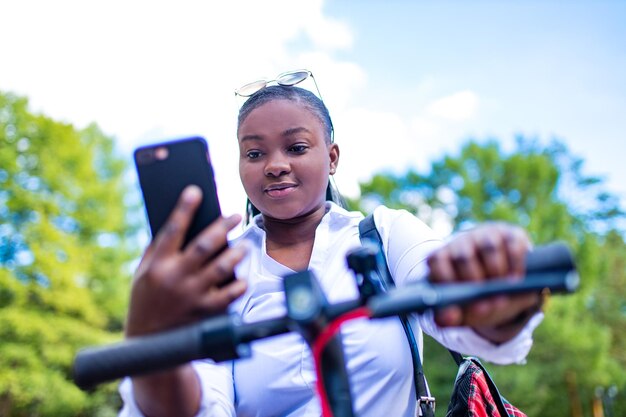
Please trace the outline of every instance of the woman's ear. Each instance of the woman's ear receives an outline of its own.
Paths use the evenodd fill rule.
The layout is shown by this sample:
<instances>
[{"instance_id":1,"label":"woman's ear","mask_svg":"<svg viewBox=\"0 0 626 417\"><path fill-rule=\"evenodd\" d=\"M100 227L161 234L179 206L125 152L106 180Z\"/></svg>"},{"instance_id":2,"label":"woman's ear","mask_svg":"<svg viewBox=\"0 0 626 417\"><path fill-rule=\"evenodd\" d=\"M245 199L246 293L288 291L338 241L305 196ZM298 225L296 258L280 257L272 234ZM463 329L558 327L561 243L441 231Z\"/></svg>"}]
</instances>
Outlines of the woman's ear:
<instances>
[{"instance_id":1,"label":"woman's ear","mask_svg":"<svg viewBox=\"0 0 626 417\"><path fill-rule=\"evenodd\" d=\"M334 175L336 171L338 165L339 159L340 154L339 147L336 143L333 143L329 145L329 153L330 167L329 171L331 175Z\"/></svg>"}]
</instances>

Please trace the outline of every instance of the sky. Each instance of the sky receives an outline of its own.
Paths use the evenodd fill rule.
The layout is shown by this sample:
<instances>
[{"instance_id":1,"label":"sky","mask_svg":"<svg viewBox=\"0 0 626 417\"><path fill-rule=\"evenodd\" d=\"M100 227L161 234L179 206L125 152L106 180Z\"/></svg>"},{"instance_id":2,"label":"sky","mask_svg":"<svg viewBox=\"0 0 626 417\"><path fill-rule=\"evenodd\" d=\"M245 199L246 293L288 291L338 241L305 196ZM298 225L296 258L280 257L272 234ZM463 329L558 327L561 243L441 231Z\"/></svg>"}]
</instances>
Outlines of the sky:
<instances>
[{"instance_id":1,"label":"sky","mask_svg":"<svg viewBox=\"0 0 626 417\"><path fill-rule=\"evenodd\" d=\"M224 214L242 213L245 199L237 171L236 115L242 101L233 91L247 82L274 76L284 71L302 68L312 70L333 120L341 157L335 180L342 194L358 196L358 183L381 171L401 173L412 167L422 171L445 153L455 154L468 139L499 139L506 149L519 134L547 143L555 137L567 144L571 152L585 160L584 173L603 177L609 189L626 201L626 1L460 1L358 0L176 1L88 1L0 0L0 89L29 97L31 109L80 128L94 122L117 142L117 152L130 163L136 146L193 135L203 135L208 142ZM301 86L314 89L309 79ZM132 170L128 180L137 181Z\"/></svg>"}]
</instances>

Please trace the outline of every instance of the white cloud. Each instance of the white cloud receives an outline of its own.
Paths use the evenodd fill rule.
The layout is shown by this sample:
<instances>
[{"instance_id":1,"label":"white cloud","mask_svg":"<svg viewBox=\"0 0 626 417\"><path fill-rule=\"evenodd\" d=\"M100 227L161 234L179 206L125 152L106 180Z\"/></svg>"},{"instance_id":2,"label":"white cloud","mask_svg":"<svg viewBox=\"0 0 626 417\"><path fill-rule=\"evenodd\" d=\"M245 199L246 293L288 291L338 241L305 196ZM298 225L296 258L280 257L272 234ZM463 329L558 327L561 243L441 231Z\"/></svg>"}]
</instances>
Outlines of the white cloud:
<instances>
[{"instance_id":1,"label":"white cloud","mask_svg":"<svg viewBox=\"0 0 626 417\"><path fill-rule=\"evenodd\" d=\"M444 153L457 152L460 141L474 134L483 135L482 131L477 132L473 131L479 126L478 120L480 115L479 108L482 101L476 92L465 90L430 101L415 113L408 123L411 137L419 149L420 160L416 161L415 166L420 169L426 169L432 160L440 157Z\"/></svg>"},{"instance_id":2,"label":"white cloud","mask_svg":"<svg viewBox=\"0 0 626 417\"><path fill-rule=\"evenodd\" d=\"M336 139L342 152L336 179L342 193L351 196L358 195L358 182L369 180L373 173L384 171L402 174L411 168L421 170L427 169L434 158L440 157L443 153L457 150L459 139L468 136L478 114L479 97L475 92L462 91L444 97L435 99L427 103L411 117L404 117L397 113L354 107L354 103L338 112L335 122L337 129Z\"/></svg>"},{"instance_id":3,"label":"white cloud","mask_svg":"<svg viewBox=\"0 0 626 417\"><path fill-rule=\"evenodd\" d=\"M314 73L323 99L329 110L331 117L336 118L340 112L346 109L349 105L350 101L356 90L363 88L366 84L367 80L367 76L364 70L355 63L343 61L337 61L327 54L319 51L305 52L298 55L297 60L300 67L310 68L314 68ZM303 87L308 88L315 92L314 85L305 80Z\"/></svg>"},{"instance_id":4,"label":"white cloud","mask_svg":"<svg viewBox=\"0 0 626 417\"><path fill-rule=\"evenodd\" d=\"M346 49L351 47L353 43L353 37L348 27L343 23L320 15L312 24L307 27L307 33L311 38L316 46L321 48L336 49Z\"/></svg>"},{"instance_id":5,"label":"white cloud","mask_svg":"<svg viewBox=\"0 0 626 417\"><path fill-rule=\"evenodd\" d=\"M474 117L478 109L479 103L478 95L471 91L462 91L439 99L431 103L426 110L427 115L440 118L447 121L460 122L466 121Z\"/></svg>"},{"instance_id":6,"label":"white cloud","mask_svg":"<svg viewBox=\"0 0 626 417\"><path fill-rule=\"evenodd\" d=\"M358 181L368 180L373 172L385 171L400 172L408 168L416 154L414 143L410 139L409 132L406 122L396 114L373 111L361 108L352 108L343 113L337 122L339 134L336 139L341 151L340 162L336 179L341 192L350 196L358 195Z\"/></svg>"},{"instance_id":7,"label":"white cloud","mask_svg":"<svg viewBox=\"0 0 626 417\"><path fill-rule=\"evenodd\" d=\"M438 136L443 128L442 124L435 121L430 118L422 116L416 116L412 122L412 128L413 132L417 138L433 138Z\"/></svg>"}]
</instances>

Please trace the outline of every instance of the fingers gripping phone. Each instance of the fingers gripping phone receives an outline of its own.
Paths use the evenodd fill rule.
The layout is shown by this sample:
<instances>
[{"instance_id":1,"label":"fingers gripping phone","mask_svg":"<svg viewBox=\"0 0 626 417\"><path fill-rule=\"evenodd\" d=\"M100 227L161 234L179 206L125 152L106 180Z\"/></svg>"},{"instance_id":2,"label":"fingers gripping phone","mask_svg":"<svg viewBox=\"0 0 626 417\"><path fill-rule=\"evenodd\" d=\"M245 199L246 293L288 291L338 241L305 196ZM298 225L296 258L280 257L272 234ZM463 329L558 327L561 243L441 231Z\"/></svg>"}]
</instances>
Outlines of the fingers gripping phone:
<instances>
[{"instance_id":1,"label":"fingers gripping phone","mask_svg":"<svg viewBox=\"0 0 626 417\"><path fill-rule=\"evenodd\" d=\"M175 206L184 188L193 184L198 186L202 191L202 201L196 212L184 239L183 248L206 227L219 217L221 213L213 171L209 156L207 141L201 137L191 137L171 141L153 144L137 148L134 153L134 159L152 237L154 238L166 222Z\"/></svg>"}]
</instances>

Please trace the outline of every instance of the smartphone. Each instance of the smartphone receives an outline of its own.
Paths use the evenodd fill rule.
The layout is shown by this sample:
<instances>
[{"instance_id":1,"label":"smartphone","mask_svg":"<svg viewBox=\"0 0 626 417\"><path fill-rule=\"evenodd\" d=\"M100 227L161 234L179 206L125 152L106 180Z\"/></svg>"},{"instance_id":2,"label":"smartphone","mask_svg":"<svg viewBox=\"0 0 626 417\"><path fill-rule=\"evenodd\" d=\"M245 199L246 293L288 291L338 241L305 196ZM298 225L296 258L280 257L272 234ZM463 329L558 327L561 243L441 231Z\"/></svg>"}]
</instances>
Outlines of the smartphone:
<instances>
[{"instance_id":1,"label":"smartphone","mask_svg":"<svg viewBox=\"0 0 626 417\"><path fill-rule=\"evenodd\" d=\"M138 147L134 152L134 160L152 237L156 236L169 217L179 198L184 188L189 185L194 184L201 188L203 197L201 203L185 236L183 247L187 244L212 222L218 218L221 214L214 174L210 160L207 141L201 137L190 137Z\"/></svg>"}]
</instances>

